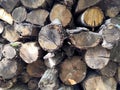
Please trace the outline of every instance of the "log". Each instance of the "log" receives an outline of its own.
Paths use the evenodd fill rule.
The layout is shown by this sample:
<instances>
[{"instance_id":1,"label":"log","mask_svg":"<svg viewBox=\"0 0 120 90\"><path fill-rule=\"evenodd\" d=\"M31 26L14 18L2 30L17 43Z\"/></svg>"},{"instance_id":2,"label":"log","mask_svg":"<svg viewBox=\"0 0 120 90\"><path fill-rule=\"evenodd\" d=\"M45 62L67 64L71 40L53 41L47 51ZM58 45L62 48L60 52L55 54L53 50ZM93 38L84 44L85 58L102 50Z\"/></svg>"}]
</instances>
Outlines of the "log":
<instances>
[{"instance_id":1,"label":"log","mask_svg":"<svg viewBox=\"0 0 120 90\"><path fill-rule=\"evenodd\" d=\"M100 42L102 38L100 34L89 31L81 31L80 33L72 34L70 37L71 43L76 47L80 49L87 49L88 48L97 46Z\"/></svg>"},{"instance_id":2,"label":"log","mask_svg":"<svg viewBox=\"0 0 120 90\"><path fill-rule=\"evenodd\" d=\"M34 79L31 79L28 83L28 89L31 90L37 90L38 86L38 80Z\"/></svg>"},{"instance_id":3,"label":"log","mask_svg":"<svg viewBox=\"0 0 120 90\"><path fill-rule=\"evenodd\" d=\"M52 68L59 64L63 59L64 59L65 55L64 53L60 51L55 51L57 52L52 53L55 55L50 57L47 55L53 54L51 53L49 53L43 57L45 59L44 62L47 67Z\"/></svg>"},{"instance_id":4,"label":"log","mask_svg":"<svg viewBox=\"0 0 120 90\"><path fill-rule=\"evenodd\" d=\"M86 9L87 8L92 7L90 6L94 6L102 0L78 0L78 1L75 12L78 13Z\"/></svg>"},{"instance_id":5,"label":"log","mask_svg":"<svg viewBox=\"0 0 120 90\"><path fill-rule=\"evenodd\" d=\"M18 35L16 31L15 31L13 26L8 25L4 27L6 28L5 29L3 33L2 32L2 37L5 39L10 42L14 42L18 40L19 40L20 36L19 38L19 33Z\"/></svg>"},{"instance_id":6,"label":"log","mask_svg":"<svg viewBox=\"0 0 120 90\"><path fill-rule=\"evenodd\" d=\"M23 84L16 84L18 85L13 85L15 86L9 89L10 90L28 90L27 85Z\"/></svg>"},{"instance_id":7,"label":"log","mask_svg":"<svg viewBox=\"0 0 120 90\"><path fill-rule=\"evenodd\" d=\"M0 35L4 30L4 23L2 22L0 22Z\"/></svg>"},{"instance_id":8,"label":"log","mask_svg":"<svg viewBox=\"0 0 120 90\"><path fill-rule=\"evenodd\" d=\"M40 80L38 84L38 86L40 89L41 90L57 90L59 85L58 78L58 71L56 69L52 68L53 69L47 69Z\"/></svg>"},{"instance_id":9,"label":"log","mask_svg":"<svg viewBox=\"0 0 120 90\"><path fill-rule=\"evenodd\" d=\"M32 24L36 24L42 26L44 26L46 20L49 14L49 12L43 9L37 9L39 10L34 10L30 12L27 14L27 18L26 21L32 23ZM24 0L26 1L28 0Z\"/></svg>"},{"instance_id":10,"label":"log","mask_svg":"<svg viewBox=\"0 0 120 90\"><path fill-rule=\"evenodd\" d=\"M89 67L93 69L101 69L105 67L108 63L110 59L110 51L109 51L106 49L100 46L98 46L91 48L87 49L87 51L85 55L85 61L88 66Z\"/></svg>"},{"instance_id":11,"label":"log","mask_svg":"<svg viewBox=\"0 0 120 90\"><path fill-rule=\"evenodd\" d=\"M9 90L12 86L13 88L13 83L10 79L9 81L2 81L0 86L0 90Z\"/></svg>"},{"instance_id":12,"label":"log","mask_svg":"<svg viewBox=\"0 0 120 90\"><path fill-rule=\"evenodd\" d=\"M31 77L27 72L22 72L20 76L20 79L22 83L28 83L30 81Z\"/></svg>"},{"instance_id":13,"label":"log","mask_svg":"<svg viewBox=\"0 0 120 90\"><path fill-rule=\"evenodd\" d=\"M83 82L83 86L84 90L117 90L117 83L113 77L108 78L97 75L89 75L85 81Z\"/></svg>"},{"instance_id":14,"label":"log","mask_svg":"<svg viewBox=\"0 0 120 90\"><path fill-rule=\"evenodd\" d=\"M102 76L111 77L115 76L115 75L117 71L117 67L118 67L116 63L111 61L105 66L105 67L100 70L100 72Z\"/></svg>"},{"instance_id":15,"label":"log","mask_svg":"<svg viewBox=\"0 0 120 90\"><path fill-rule=\"evenodd\" d=\"M12 59L16 56L16 52L15 48L14 48L9 44L7 44L3 46L2 53L4 57L8 59Z\"/></svg>"},{"instance_id":16,"label":"log","mask_svg":"<svg viewBox=\"0 0 120 90\"><path fill-rule=\"evenodd\" d=\"M86 70L87 68L85 63L81 60L79 56L73 56L72 58L68 59L67 59L61 64L60 68L60 72L59 76L62 82L67 85L74 85L81 82L85 77L86 75Z\"/></svg>"},{"instance_id":17,"label":"log","mask_svg":"<svg viewBox=\"0 0 120 90\"><path fill-rule=\"evenodd\" d=\"M64 27L67 26L69 25L67 24L70 24L72 20L72 15L69 9L67 9L67 7L65 5L58 4L54 5L54 6L51 11L50 14L50 18L51 22L55 20L57 17L59 19Z\"/></svg>"},{"instance_id":18,"label":"log","mask_svg":"<svg viewBox=\"0 0 120 90\"><path fill-rule=\"evenodd\" d=\"M38 41L41 47L46 51L51 52L56 50L61 47L65 38L65 35L66 33L64 29L61 24L57 24L51 23L53 24L49 24L41 28L41 31L39 33Z\"/></svg>"},{"instance_id":19,"label":"log","mask_svg":"<svg viewBox=\"0 0 120 90\"><path fill-rule=\"evenodd\" d=\"M39 51L40 49L36 44L36 42L29 42L22 44L22 46L20 47L20 51L19 54L21 58L22 58L24 62L29 63L31 63L37 61L39 55Z\"/></svg>"},{"instance_id":20,"label":"log","mask_svg":"<svg viewBox=\"0 0 120 90\"><path fill-rule=\"evenodd\" d=\"M104 14L100 8L98 7L92 7L90 8L89 8L83 12L83 13L80 17L80 22L81 20L82 24L90 27L96 27L102 24L104 18ZM93 17L95 18L92 18Z\"/></svg>"},{"instance_id":21,"label":"log","mask_svg":"<svg viewBox=\"0 0 120 90\"><path fill-rule=\"evenodd\" d=\"M20 0L22 4L26 7L36 9L34 8L42 7L44 8L49 7L47 8L51 7L52 4L54 0Z\"/></svg>"},{"instance_id":22,"label":"log","mask_svg":"<svg viewBox=\"0 0 120 90\"><path fill-rule=\"evenodd\" d=\"M38 60L34 62L27 65L26 70L27 68L27 73L32 77L37 77L38 78L42 77L42 76L44 73L46 69L46 67L42 61L40 60Z\"/></svg>"},{"instance_id":23,"label":"log","mask_svg":"<svg viewBox=\"0 0 120 90\"><path fill-rule=\"evenodd\" d=\"M120 83L120 66L117 67L116 79L119 85Z\"/></svg>"},{"instance_id":24,"label":"log","mask_svg":"<svg viewBox=\"0 0 120 90\"><path fill-rule=\"evenodd\" d=\"M1 0L0 5L2 7L8 12L11 12L19 2L19 0Z\"/></svg>"},{"instance_id":25,"label":"log","mask_svg":"<svg viewBox=\"0 0 120 90\"><path fill-rule=\"evenodd\" d=\"M16 74L17 70L17 62L12 60L9 60L5 58L3 58L0 62L0 77L1 75L3 79L9 79L13 78Z\"/></svg>"},{"instance_id":26,"label":"log","mask_svg":"<svg viewBox=\"0 0 120 90\"><path fill-rule=\"evenodd\" d=\"M35 30L37 29L31 24L27 23L14 23L14 28L15 30L21 37L22 38L30 36L37 36L39 32L39 30Z\"/></svg>"},{"instance_id":27,"label":"log","mask_svg":"<svg viewBox=\"0 0 120 90\"><path fill-rule=\"evenodd\" d=\"M25 8L23 7L18 7L14 9L12 13L12 16L14 21L19 23L24 21L25 20L27 16L27 12Z\"/></svg>"},{"instance_id":28,"label":"log","mask_svg":"<svg viewBox=\"0 0 120 90\"><path fill-rule=\"evenodd\" d=\"M9 13L5 10L2 8L0 8L0 19L6 22L11 25L13 24L13 18L10 13Z\"/></svg>"}]
</instances>

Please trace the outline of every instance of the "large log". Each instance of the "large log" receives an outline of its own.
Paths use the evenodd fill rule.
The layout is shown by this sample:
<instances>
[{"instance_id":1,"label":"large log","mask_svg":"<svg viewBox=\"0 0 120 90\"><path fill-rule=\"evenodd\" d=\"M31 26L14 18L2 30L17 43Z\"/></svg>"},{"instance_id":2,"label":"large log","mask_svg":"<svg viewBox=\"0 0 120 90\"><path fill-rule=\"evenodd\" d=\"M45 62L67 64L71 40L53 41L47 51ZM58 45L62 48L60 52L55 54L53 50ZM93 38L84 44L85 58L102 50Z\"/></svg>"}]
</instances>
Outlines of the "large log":
<instances>
[{"instance_id":1,"label":"large log","mask_svg":"<svg viewBox=\"0 0 120 90\"><path fill-rule=\"evenodd\" d=\"M85 61L88 66L93 69L101 69L105 67L108 63L110 59L110 51L109 51L106 49L100 46L98 46L91 48L87 49L87 51L85 55Z\"/></svg>"},{"instance_id":2,"label":"large log","mask_svg":"<svg viewBox=\"0 0 120 90\"><path fill-rule=\"evenodd\" d=\"M86 64L81 60L79 56L73 56L72 58L68 59L67 59L61 64L60 68L60 72L59 76L63 83L67 85L74 85L81 82L85 77L86 75L86 71L87 67L86 69Z\"/></svg>"},{"instance_id":3,"label":"large log","mask_svg":"<svg viewBox=\"0 0 120 90\"><path fill-rule=\"evenodd\" d=\"M53 69L47 69L40 80L38 84L38 87L42 90L57 90L59 85L58 78L58 71L56 69L52 68Z\"/></svg>"},{"instance_id":4,"label":"large log","mask_svg":"<svg viewBox=\"0 0 120 90\"><path fill-rule=\"evenodd\" d=\"M37 9L39 10L34 10L30 12L27 14L27 18L26 21L32 23L32 24L36 24L39 25L44 26L46 20L49 14L49 12L43 9ZM25 0L25 1L26 1L27 0Z\"/></svg>"},{"instance_id":5,"label":"large log","mask_svg":"<svg viewBox=\"0 0 120 90\"><path fill-rule=\"evenodd\" d=\"M13 10L12 15L14 21L19 23L25 20L27 16L27 12L25 8L23 7L19 7L17 8L16 8Z\"/></svg>"},{"instance_id":6,"label":"large log","mask_svg":"<svg viewBox=\"0 0 120 90\"><path fill-rule=\"evenodd\" d=\"M90 31L81 31L80 33L72 34L70 37L71 43L76 47L82 49L87 49L88 48L97 46L100 42L102 37L101 36L101 35L97 34L99 33L95 33Z\"/></svg>"},{"instance_id":7,"label":"large log","mask_svg":"<svg viewBox=\"0 0 120 90\"><path fill-rule=\"evenodd\" d=\"M83 83L84 90L117 90L117 83L113 77L108 78L97 75L89 75Z\"/></svg>"},{"instance_id":8,"label":"large log","mask_svg":"<svg viewBox=\"0 0 120 90\"><path fill-rule=\"evenodd\" d=\"M66 26L71 23L72 19L72 15L70 11L69 12L69 8L68 10L67 7L63 5L59 4L58 4L54 5L54 6L51 11L50 14L50 20L53 21L57 18L60 20L63 26Z\"/></svg>"},{"instance_id":9,"label":"large log","mask_svg":"<svg viewBox=\"0 0 120 90\"><path fill-rule=\"evenodd\" d=\"M39 55L39 51L41 48L36 45L36 42L28 42L23 44L21 45L23 46L21 46L19 54L22 59L27 63L31 63L35 61L37 61ZM41 51L40 52L41 54Z\"/></svg>"}]
</instances>

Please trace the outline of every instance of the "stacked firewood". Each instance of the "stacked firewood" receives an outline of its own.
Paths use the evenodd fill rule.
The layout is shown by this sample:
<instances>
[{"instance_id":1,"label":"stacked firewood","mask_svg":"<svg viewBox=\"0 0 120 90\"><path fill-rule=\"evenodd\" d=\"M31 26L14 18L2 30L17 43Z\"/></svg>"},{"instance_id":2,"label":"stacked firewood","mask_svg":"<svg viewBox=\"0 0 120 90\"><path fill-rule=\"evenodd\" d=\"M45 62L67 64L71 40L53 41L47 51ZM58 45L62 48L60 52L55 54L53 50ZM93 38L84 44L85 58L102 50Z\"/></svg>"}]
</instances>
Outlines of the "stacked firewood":
<instances>
[{"instance_id":1,"label":"stacked firewood","mask_svg":"<svg viewBox=\"0 0 120 90\"><path fill-rule=\"evenodd\" d=\"M0 0L0 90L62 90L120 90L120 28L120 0Z\"/></svg>"}]
</instances>

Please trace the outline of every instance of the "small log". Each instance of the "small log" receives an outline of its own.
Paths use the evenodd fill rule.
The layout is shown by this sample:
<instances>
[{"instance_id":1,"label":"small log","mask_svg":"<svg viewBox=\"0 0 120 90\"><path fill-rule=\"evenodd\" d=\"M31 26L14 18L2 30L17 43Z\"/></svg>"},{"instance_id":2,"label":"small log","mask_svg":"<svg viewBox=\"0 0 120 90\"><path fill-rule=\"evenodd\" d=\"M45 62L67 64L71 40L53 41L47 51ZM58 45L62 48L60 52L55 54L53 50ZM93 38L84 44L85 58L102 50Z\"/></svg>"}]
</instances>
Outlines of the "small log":
<instances>
[{"instance_id":1,"label":"small log","mask_svg":"<svg viewBox=\"0 0 120 90\"><path fill-rule=\"evenodd\" d=\"M63 86L59 86L61 87L57 90L73 90L75 89L71 86L62 85Z\"/></svg>"},{"instance_id":2,"label":"small log","mask_svg":"<svg viewBox=\"0 0 120 90\"><path fill-rule=\"evenodd\" d=\"M57 24L51 23L53 24L49 24L41 28L41 31L39 33L39 37L38 41L41 47L45 50L49 52L55 51L56 50L61 47L65 38L65 34L66 34L64 29L61 24Z\"/></svg>"},{"instance_id":3,"label":"small log","mask_svg":"<svg viewBox=\"0 0 120 90\"><path fill-rule=\"evenodd\" d=\"M32 24L26 23L18 23L20 24L16 23L15 22L14 27L15 31L22 37L20 38L23 38L27 36L37 36L39 31L37 30L36 29Z\"/></svg>"},{"instance_id":4,"label":"small log","mask_svg":"<svg viewBox=\"0 0 120 90\"><path fill-rule=\"evenodd\" d=\"M31 63L37 60L39 55L39 49L40 49L36 44L35 42L29 42L22 44L22 45L20 49L20 53L19 54L20 56L23 60L24 61L27 63Z\"/></svg>"},{"instance_id":5,"label":"small log","mask_svg":"<svg viewBox=\"0 0 120 90\"><path fill-rule=\"evenodd\" d=\"M34 79L33 79L29 81L28 84L28 89L31 90L37 90L38 86L38 80Z\"/></svg>"},{"instance_id":6,"label":"small log","mask_svg":"<svg viewBox=\"0 0 120 90\"><path fill-rule=\"evenodd\" d=\"M15 48L14 48L9 44L7 44L3 46L2 53L4 57L8 59L12 59L16 56L16 52Z\"/></svg>"},{"instance_id":7,"label":"small log","mask_svg":"<svg viewBox=\"0 0 120 90\"><path fill-rule=\"evenodd\" d=\"M50 14L50 20L53 21L57 18L59 19L64 27L67 26L69 25L67 24L70 24L72 20L72 15L69 9L67 9L67 7L65 5L57 4L55 5L54 6L51 11Z\"/></svg>"},{"instance_id":8,"label":"small log","mask_svg":"<svg viewBox=\"0 0 120 90\"><path fill-rule=\"evenodd\" d=\"M84 49L97 46L100 42L102 37L101 36L100 34L89 31L84 32L86 31L84 31L79 32L81 33L72 34L70 37L71 43L76 47L82 49Z\"/></svg>"},{"instance_id":9,"label":"small log","mask_svg":"<svg viewBox=\"0 0 120 90\"><path fill-rule=\"evenodd\" d=\"M60 72L59 76L63 83L67 85L74 85L81 82L85 77L86 75L86 68L87 70L86 64L79 58L81 57L75 56L69 59L67 59L61 64L60 68Z\"/></svg>"},{"instance_id":10,"label":"small log","mask_svg":"<svg viewBox=\"0 0 120 90\"><path fill-rule=\"evenodd\" d=\"M29 22L33 24L35 24L39 25L44 26L46 20L49 14L49 12L43 9L37 9L39 10L34 10L30 12L27 14L27 18L26 21ZM24 0L26 1L28 0Z\"/></svg>"},{"instance_id":11,"label":"small log","mask_svg":"<svg viewBox=\"0 0 120 90\"><path fill-rule=\"evenodd\" d=\"M31 77L27 72L22 72L20 76L20 79L22 83L28 83L30 81Z\"/></svg>"},{"instance_id":12,"label":"small log","mask_svg":"<svg viewBox=\"0 0 120 90\"><path fill-rule=\"evenodd\" d=\"M11 25L13 24L13 16L12 18L11 14L7 13L7 11L6 11L2 8L0 8L0 19L6 22Z\"/></svg>"},{"instance_id":13,"label":"small log","mask_svg":"<svg viewBox=\"0 0 120 90\"><path fill-rule=\"evenodd\" d=\"M43 57L45 59L44 62L47 67L52 68L59 64L63 59L64 59L65 55L63 52L59 51L58 52L54 52L54 56L49 57L48 55L53 53L49 53Z\"/></svg>"},{"instance_id":14,"label":"small log","mask_svg":"<svg viewBox=\"0 0 120 90\"><path fill-rule=\"evenodd\" d=\"M56 69L52 68L53 69L47 69L40 80L38 84L38 86L40 89L41 90L57 90L59 85L58 80L58 71Z\"/></svg>"},{"instance_id":15,"label":"small log","mask_svg":"<svg viewBox=\"0 0 120 90\"><path fill-rule=\"evenodd\" d=\"M2 32L2 37L10 42L14 42L18 40L19 40L20 36L19 38L19 33L18 35L16 31L15 31L13 26L8 25L4 27L6 28L5 29L3 33Z\"/></svg>"},{"instance_id":16,"label":"small log","mask_svg":"<svg viewBox=\"0 0 120 90\"><path fill-rule=\"evenodd\" d=\"M16 74L17 70L17 62L12 60L12 61L5 58L3 58L0 62L0 77L1 75L3 79L9 79L13 78Z\"/></svg>"},{"instance_id":17,"label":"small log","mask_svg":"<svg viewBox=\"0 0 120 90\"><path fill-rule=\"evenodd\" d=\"M92 7L90 8L89 8L81 15L80 20L82 23L83 24L90 27L96 27L102 24L104 17L104 15L102 11L99 7ZM92 18L93 17L95 18Z\"/></svg>"},{"instance_id":18,"label":"small log","mask_svg":"<svg viewBox=\"0 0 120 90\"><path fill-rule=\"evenodd\" d=\"M119 13L120 11L119 7L111 7L109 8L108 8L106 12L106 16L112 17L116 17Z\"/></svg>"},{"instance_id":19,"label":"small log","mask_svg":"<svg viewBox=\"0 0 120 90\"><path fill-rule=\"evenodd\" d=\"M23 7L17 7L19 8L15 8L12 13L12 16L14 21L19 23L24 21L25 20L27 16L27 12L25 8Z\"/></svg>"},{"instance_id":20,"label":"small log","mask_svg":"<svg viewBox=\"0 0 120 90\"><path fill-rule=\"evenodd\" d=\"M117 68L117 64L114 62L110 61L105 67L100 70L101 75L108 77L112 77L116 74Z\"/></svg>"},{"instance_id":21,"label":"small log","mask_svg":"<svg viewBox=\"0 0 120 90\"><path fill-rule=\"evenodd\" d=\"M93 6L100 2L102 0L78 0L77 6L75 12L78 13L89 7Z\"/></svg>"},{"instance_id":22,"label":"small log","mask_svg":"<svg viewBox=\"0 0 120 90\"><path fill-rule=\"evenodd\" d=\"M4 30L4 23L2 22L0 22L0 35Z\"/></svg>"},{"instance_id":23,"label":"small log","mask_svg":"<svg viewBox=\"0 0 120 90\"><path fill-rule=\"evenodd\" d=\"M1 0L0 5L1 6L8 12L11 12L14 8L19 2L19 0Z\"/></svg>"},{"instance_id":24,"label":"small log","mask_svg":"<svg viewBox=\"0 0 120 90\"><path fill-rule=\"evenodd\" d=\"M44 73L46 69L46 67L42 61L38 60L32 63L28 64L26 70L27 68L27 73L32 77L38 77L36 78L42 77L42 76Z\"/></svg>"},{"instance_id":25,"label":"small log","mask_svg":"<svg viewBox=\"0 0 120 90\"><path fill-rule=\"evenodd\" d=\"M104 48L100 46L98 46L91 48L87 49L87 51L85 55L85 61L88 66L93 69L101 69L105 67L108 63L110 59L109 60L110 56L110 52Z\"/></svg>"},{"instance_id":26,"label":"small log","mask_svg":"<svg viewBox=\"0 0 120 90\"><path fill-rule=\"evenodd\" d=\"M92 75L88 76L88 78L83 82L83 86L84 90L117 90L117 83L113 77L109 78L104 77L97 75Z\"/></svg>"},{"instance_id":27,"label":"small log","mask_svg":"<svg viewBox=\"0 0 120 90\"><path fill-rule=\"evenodd\" d=\"M51 7L52 4L54 0L30 0L32 1L28 0L20 0L22 4L26 7L31 8L36 8L41 7L46 8L47 7Z\"/></svg>"}]
</instances>

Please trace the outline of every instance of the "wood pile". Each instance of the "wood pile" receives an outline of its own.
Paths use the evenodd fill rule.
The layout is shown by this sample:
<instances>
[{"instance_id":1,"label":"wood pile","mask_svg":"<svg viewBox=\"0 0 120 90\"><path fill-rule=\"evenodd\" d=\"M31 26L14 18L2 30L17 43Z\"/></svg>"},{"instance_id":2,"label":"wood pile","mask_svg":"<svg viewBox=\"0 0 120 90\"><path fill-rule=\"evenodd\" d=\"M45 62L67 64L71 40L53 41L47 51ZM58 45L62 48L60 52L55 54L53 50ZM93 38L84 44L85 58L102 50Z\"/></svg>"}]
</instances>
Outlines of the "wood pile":
<instances>
[{"instance_id":1,"label":"wood pile","mask_svg":"<svg viewBox=\"0 0 120 90\"><path fill-rule=\"evenodd\" d=\"M0 90L120 90L120 0L0 0Z\"/></svg>"}]
</instances>

